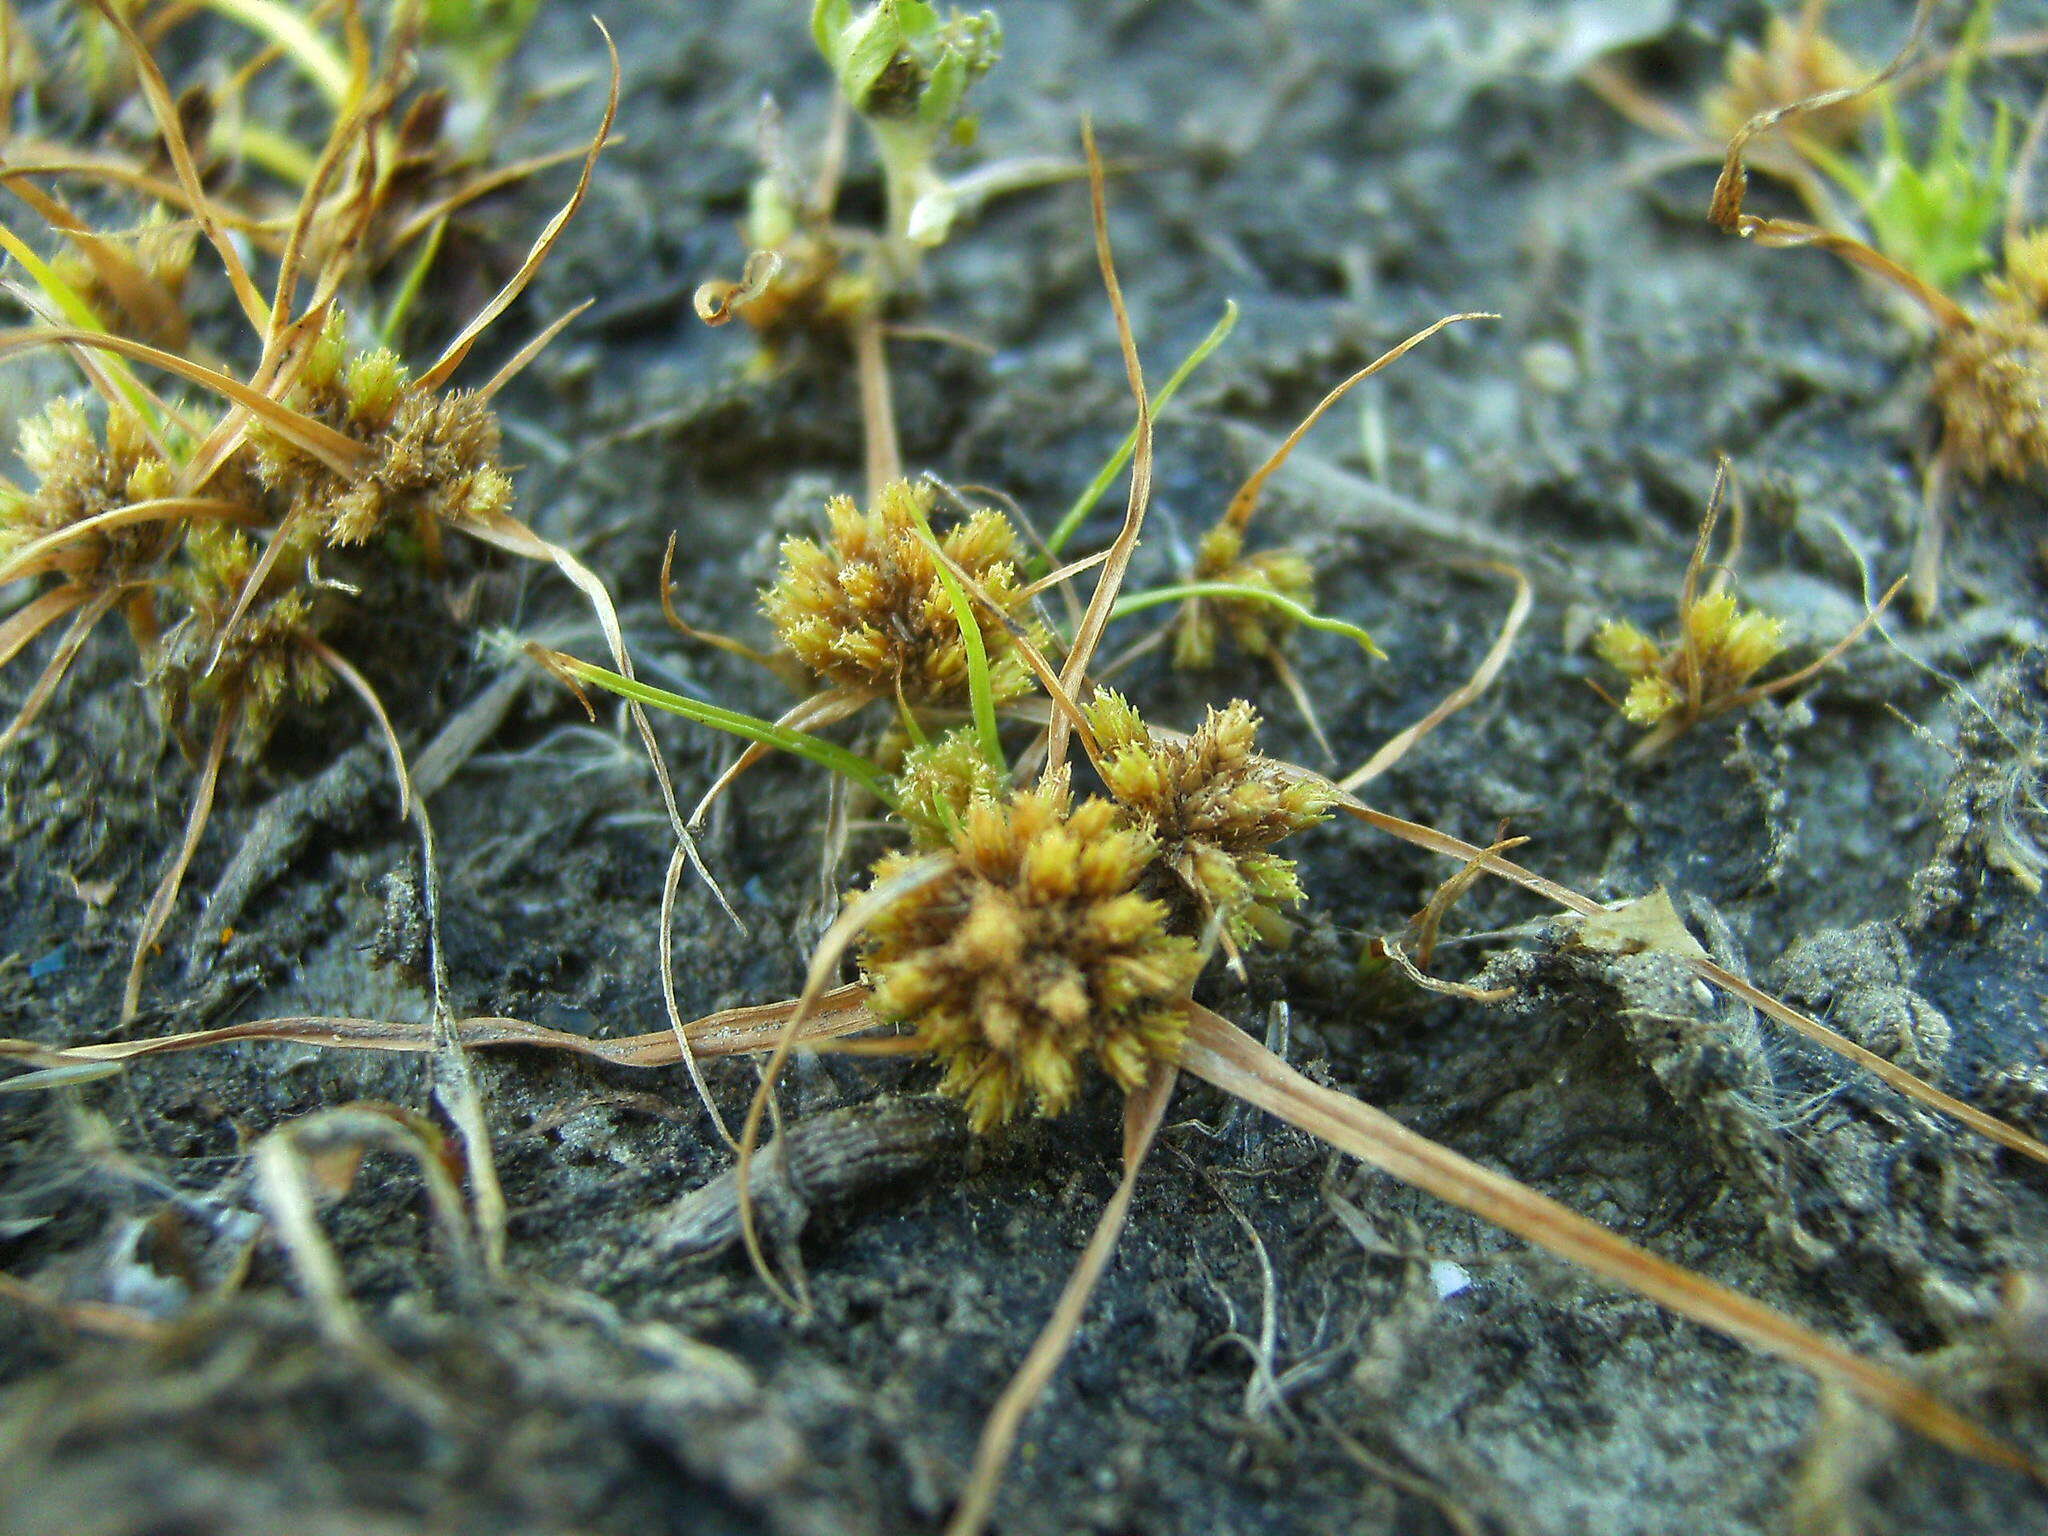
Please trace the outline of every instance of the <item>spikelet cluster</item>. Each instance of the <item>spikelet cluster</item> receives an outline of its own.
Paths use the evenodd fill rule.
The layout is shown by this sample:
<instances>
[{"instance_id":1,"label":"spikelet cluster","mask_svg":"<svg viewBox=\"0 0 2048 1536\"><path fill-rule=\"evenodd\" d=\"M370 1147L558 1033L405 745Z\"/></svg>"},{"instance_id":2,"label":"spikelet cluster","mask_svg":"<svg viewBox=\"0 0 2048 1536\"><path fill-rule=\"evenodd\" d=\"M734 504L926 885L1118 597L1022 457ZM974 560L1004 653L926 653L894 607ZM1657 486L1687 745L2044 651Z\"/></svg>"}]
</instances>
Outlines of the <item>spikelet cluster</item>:
<instances>
[{"instance_id":1,"label":"spikelet cluster","mask_svg":"<svg viewBox=\"0 0 2048 1536\"><path fill-rule=\"evenodd\" d=\"M1965 471L1978 480L1995 473L2019 480L2048 465L2048 319L2048 230L2037 230L2011 242L2006 251L2004 274L1987 282L1992 304L1963 323L1945 327L1937 340L1932 388L1943 418L1946 448Z\"/></svg>"},{"instance_id":2,"label":"spikelet cluster","mask_svg":"<svg viewBox=\"0 0 2048 1536\"><path fill-rule=\"evenodd\" d=\"M827 507L831 537L824 543L796 536L783 542L783 573L762 599L784 646L821 679L901 699L912 707L964 705L969 698L969 657L956 611L920 525L934 505L931 487L899 481L884 487L873 510L862 512L849 497L834 497ZM1015 529L1001 513L984 509L938 535L938 545L994 604L1040 641L1041 629L1030 620L1018 572L1019 545ZM982 625L993 696L998 703L1026 692L1032 679L1008 631L995 624Z\"/></svg>"},{"instance_id":3,"label":"spikelet cluster","mask_svg":"<svg viewBox=\"0 0 2048 1536\"><path fill-rule=\"evenodd\" d=\"M196 524L186 533L176 587L189 608L189 617L167 637L156 680L172 727L189 739L198 733L198 717L231 704L237 707L234 754L245 761L260 755L287 703L318 704L330 691L332 676L305 643L318 635L317 594L297 576L303 554L279 561L272 576L235 625L224 647L220 641L228 620L262 553L256 541L229 524Z\"/></svg>"},{"instance_id":4,"label":"spikelet cluster","mask_svg":"<svg viewBox=\"0 0 2048 1536\"><path fill-rule=\"evenodd\" d=\"M1143 1080L1150 1064L1177 1052L1186 1026L1181 1006L1203 962L1193 940L1168 932L1168 907L1138 888L1157 855L1153 838L1126 823L1117 805L1093 798L1073 807L1064 784L1055 783L969 803L955 833L937 854L891 854L874 866L877 885L903 874L924 857L945 861L939 876L899 897L870 928L863 956L876 1015L906 1023L945 1070L941 1090L964 1099L973 1126L984 1131L1013 1119L1029 1105L1054 1115L1071 1104L1090 1058L1128 1092Z\"/></svg>"},{"instance_id":5,"label":"spikelet cluster","mask_svg":"<svg viewBox=\"0 0 2048 1536\"><path fill-rule=\"evenodd\" d=\"M1259 717L1245 700L1210 710L1200 728L1181 742L1156 738L1125 699L1106 689L1087 708L1087 717L1098 742L1103 781L1134 822L1157 841L1160 867L1171 870L1206 915L1220 914L1234 940L1278 942L1288 931L1279 909L1301 901L1303 894L1294 862L1270 851L1276 843L1327 818L1334 796L1328 786L1287 773L1253 750Z\"/></svg>"},{"instance_id":6,"label":"spikelet cluster","mask_svg":"<svg viewBox=\"0 0 2048 1536\"><path fill-rule=\"evenodd\" d=\"M413 387L406 367L389 349L350 350L339 314L331 318L285 402L296 410L369 446L373 453L362 469L345 478L271 431L252 431L257 472L267 487L287 500L290 515L314 519L328 545L360 545L390 529L425 528L429 523L478 521L510 509L512 484L500 463L500 429L490 406L472 391L425 391Z\"/></svg>"},{"instance_id":7,"label":"spikelet cluster","mask_svg":"<svg viewBox=\"0 0 2048 1536\"><path fill-rule=\"evenodd\" d=\"M985 755L974 729L962 727L907 752L895 779L896 809L919 847L929 849L946 846L962 825L971 805L1000 797L1004 779Z\"/></svg>"},{"instance_id":8,"label":"spikelet cluster","mask_svg":"<svg viewBox=\"0 0 2048 1536\"><path fill-rule=\"evenodd\" d=\"M1684 711L1707 712L1740 691L1783 650L1783 622L1752 608L1744 608L1729 591L1716 591L1699 598L1681 615L1682 637L1663 646L1626 621L1607 621L1593 639L1596 654L1631 682L1621 705L1625 717L1637 726L1655 726Z\"/></svg>"},{"instance_id":9,"label":"spikelet cluster","mask_svg":"<svg viewBox=\"0 0 2048 1536\"><path fill-rule=\"evenodd\" d=\"M1710 136L1726 142L1756 115L1827 92L1859 86L1871 71L1820 29L1781 15L1768 20L1761 45L1738 41L1728 52L1723 83L1706 97L1703 111ZM1858 138L1874 106L1869 97L1858 97L1795 116L1785 126L1790 133L1833 148L1848 145Z\"/></svg>"},{"instance_id":10,"label":"spikelet cluster","mask_svg":"<svg viewBox=\"0 0 2048 1536\"><path fill-rule=\"evenodd\" d=\"M1226 631L1244 653L1261 657L1275 653L1297 624L1291 614L1251 598L1205 597L1184 604L1174 632L1174 661L1182 669L1203 669L1214 665L1220 639ZM1202 536L1192 577L1194 581L1224 583L1271 592L1306 607L1313 599L1313 570L1305 556L1281 549L1245 554L1243 530L1221 522Z\"/></svg>"},{"instance_id":11,"label":"spikelet cluster","mask_svg":"<svg viewBox=\"0 0 2048 1536\"><path fill-rule=\"evenodd\" d=\"M0 559L34 540L123 506L169 495L175 478L173 469L151 446L139 420L124 407L108 410L103 443L85 407L74 399L59 398L21 425L18 454L36 483L34 489L9 504L0 518ZM111 575L148 557L162 540L161 528L146 527L95 532L66 547L63 562L73 572Z\"/></svg>"}]
</instances>

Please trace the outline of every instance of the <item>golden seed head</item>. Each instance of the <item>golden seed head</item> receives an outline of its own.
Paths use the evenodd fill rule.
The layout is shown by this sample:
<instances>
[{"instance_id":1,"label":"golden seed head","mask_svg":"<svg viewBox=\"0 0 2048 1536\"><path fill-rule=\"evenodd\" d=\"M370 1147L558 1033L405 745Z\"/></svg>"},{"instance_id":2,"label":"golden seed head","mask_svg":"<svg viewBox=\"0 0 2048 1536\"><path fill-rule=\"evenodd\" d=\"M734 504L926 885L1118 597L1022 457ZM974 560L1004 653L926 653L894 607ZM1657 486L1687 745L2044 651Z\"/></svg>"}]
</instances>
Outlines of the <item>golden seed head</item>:
<instances>
[{"instance_id":1,"label":"golden seed head","mask_svg":"<svg viewBox=\"0 0 2048 1536\"><path fill-rule=\"evenodd\" d=\"M291 515L310 517L329 545L359 545L396 526L483 520L510 510L513 486L499 462L500 428L491 407L472 391L419 391L396 355L384 349L350 352L338 316L331 318L286 401L292 408L367 445L371 451L360 469L345 478L273 432L258 428L251 433L258 476L269 489L287 498Z\"/></svg>"},{"instance_id":2,"label":"golden seed head","mask_svg":"<svg viewBox=\"0 0 2048 1536\"><path fill-rule=\"evenodd\" d=\"M1253 750L1259 717L1242 699L1219 710L1211 708L1201 727L1184 741L1156 739L1124 698L1105 689L1085 709L1101 753L1099 767L1106 785L1135 822L1157 841L1161 866L1174 872L1206 913L1221 913L1238 943L1282 938L1287 930L1278 908L1303 897L1292 861L1267 852L1274 844L1327 818L1335 795L1326 784L1292 774Z\"/></svg>"},{"instance_id":3,"label":"golden seed head","mask_svg":"<svg viewBox=\"0 0 2048 1536\"><path fill-rule=\"evenodd\" d=\"M1947 445L1968 474L1979 480L1994 472L2017 480L2048 464L2048 324L2028 305L2010 299L1962 324L1945 327L1937 341L1932 388L1944 421Z\"/></svg>"},{"instance_id":4,"label":"golden seed head","mask_svg":"<svg viewBox=\"0 0 2048 1536\"><path fill-rule=\"evenodd\" d=\"M1621 705L1624 717L1633 724L1645 727L1654 726L1678 709L1683 699L1671 682L1660 673L1636 677Z\"/></svg>"},{"instance_id":5,"label":"golden seed head","mask_svg":"<svg viewBox=\"0 0 2048 1536\"><path fill-rule=\"evenodd\" d=\"M1632 678L1638 678L1655 672L1661 664L1661 656L1655 641L1627 621L1609 620L1601 625L1594 638L1594 649L1599 658L1615 669Z\"/></svg>"},{"instance_id":6,"label":"golden seed head","mask_svg":"<svg viewBox=\"0 0 2048 1536\"><path fill-rule=\"evenodd\" d=\"M997 799L1003 788L1002 776L983 754L975 731L964 726L906 753L896 780L899 813L921 848L944 847L964 823L968 809L981 801Z\"/></svg>"},{"instance_id":7,"label":"golden seed head","mask_svg":"<svg viewBox=\"0 0 2048 1536\"><path fill-rule=\"evenodd\" d=\"M786 647L818 676L834 684L875 690L918 706L965 704L969 695L969 659L954 605L940 578L940 566L922 536L920 518L928 519L935 498L931 487L897 480L884 488L874 510L863 513L848 496L834 497L827 507L831 535L826 543L798 537L783 541L783 573L763 595L763 606ZM1001 609L1042 644L1041 628L1030 618L1017 570L1018 539L1007 517L986 508L937 536L939 547ZM983 617L980 631L989 661L991 690L997 703L1028 691L1032 679L1008 631Z\"/></svg>"},{"instance_id":8,"label":"golden seed head","mask_svg":"<svg viewBox=\"0 0 2048 1536\"><path fill-rule=\"evenodd\" d=\"M1291 615L1276 607L1249 597L1205 597L1186 601L1177 620L1174 639L1174 665L1185 670L1213 667L1220 638L1226 630L1242 652L1260 657L1275 653L1298 623ZM1227 583L1273 593L1307 607L1313 601L1313 568L1305 557L1288 550L1267 550L1245 555L1242 530L1221 522L1203 534L1192 576L1193 581Z\"/></svg>"},{"instance_id":9,"label":"golden seed head","mask_svg":"<svg viewBox=\"0 0 2048 1536\"><path fill-rule=\"evenodd\" d=\"M234 744L235 755L246 760L261 754L286 704L319 702L329 691L332 677L305 644L319 624L313 595L301 578L305 550L293 551L277 561L265 586L241 617L225 647L219 645L222 631L262 554L260 546L240 530L222 523L199 523L188 529L184 544L185 565L177 584L192 613L190 622L173 633L155 680L170 720L188 735L197 733L196 715L232 703L240 709Z\"/></svg>"},{"instance_id":10,"label":"golden seed head","mask_svg":"<svg viewBox=\"0 0 2048 1536\"><path fill-rule=\"evenodd\" d=\"M1783 622L1754 608L1744 608L1732 593L1723 590L1702 595L1680 616L1685 638L1662 647L1630 623L1608 620L1595 635L1593 645L1597 655L1632 683L1620 707L1634 725L1655 726L1682 708L1690 696L1706 712L1741 690L1783 650Z\"/></svg>"},{"instance_id":11,"label":"golden seed head","mask_svg":"<svg viewBox=\"0 0 2048 1536\"><path fill-rule=\"evenodd\" d=\"M1030 1103L1042 1114L1058 1114L1073 1101L1083 1063L1090 1057L1127 1091L1138 1086L1150 1064L1177 1053L1186 1025L1181 1005L1202 965L1193 940L1167 932L1167 907L1136 889L1156 857L1153 839L1126 824L1115 804L1091 799L1074 808L1063 783L969 803L955 833L938 854L885 856L873 870L877 884L896 878L927 857L945 861L939 876L899 897L869 929L863 955L877 1015L907 1023L944 1068L941 1090L965 1099L971 1123L980 1132L1013 1119Z\"/></svg>"},{"instance_id":12,"label":"golden seed head","mask_svg":"<svg viewBox=\"0 0 2048 1536\"><path fill-rule=\"evenodd\" d=\"M152 447L138 417L122 406L108 408L103 446L84 405L70 398L54 399L40 415L24 420L19 433L19 455L36 482L34 489L8 506L0 531L0 557L43 535L60 532L96 515L167 494L175 478L173 469ZM162 551L163 525L147 524L92 534L65 548L65 567L82 577L88 574L119 577Z\"/></svg>"},{"instance_id":13,"label":"golden seed head","mask_svg":"<svg viewBox=\"0 0 2048 1536\"><path fill-rule=\"evenodd\" d=\"M1755 115L1828 91L1857 86L1870 71L1831 38L1791 17L1775 16L1768 21L1761 46L1740 41L1729 49L1723 84L1709 93L1702 106L1710 137L1724 141L1732 137ZM1858 138L1874 104L1867 98L1857 98L1796 116L1786 123L1787 132L1828 146L1844 146Z\"/></svg>"}]
</instances>

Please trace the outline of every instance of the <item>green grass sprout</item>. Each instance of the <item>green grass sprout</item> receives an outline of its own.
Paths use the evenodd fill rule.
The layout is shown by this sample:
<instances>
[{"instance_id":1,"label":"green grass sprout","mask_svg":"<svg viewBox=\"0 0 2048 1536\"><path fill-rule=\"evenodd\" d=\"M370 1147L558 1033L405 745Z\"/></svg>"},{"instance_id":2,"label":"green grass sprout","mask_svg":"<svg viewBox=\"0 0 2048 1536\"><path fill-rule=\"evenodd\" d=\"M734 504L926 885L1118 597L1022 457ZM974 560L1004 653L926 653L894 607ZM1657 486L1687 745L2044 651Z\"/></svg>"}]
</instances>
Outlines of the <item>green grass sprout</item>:
<instances>
[{"instance_id":1,"label":"green grass sprout","mask_svg":"<svg viewBox=\"0 0 2048 1536\"><path fill-rule=\"evenodd\" d=\"M563 680L590 684L618 696L805 759L862 786L893 811L897 799L883 770L870 760L824 738L753 716L690 698L549 648L531 645L527 652Z\"/></svg>"},{"instance_id":2,"label":"green grass sprout","mask_svg":"<svg viewBox=\"0 0 2048 1536\"><path fill-rule=\"evenodd\" d=\"M1349 638L1374 659L1386 660L1386 654L1366 630L1357 625L1317 613L1283 594L1264 588L1238 583L1197 581L1163 586L1125 595L1112 608L1111 617L1116 620L1152 607L1193 599L1221 598L1251 601L1273 608L1304 627Z\"/></svg>"},{"instance_id":3,"label":"green grass sprout","mask_svg":"<svg viewBox=\"0 0 2048 1536\"><path fill-rule=\"evenodd\" d=\"M1045 540L1046 556L1056 557L1127 465L1135 451L1137 435L1134 427L1087 487L1082 491ZM1227 301L1222 316L1168 378L1151 403L1155 424L1181 386L1233 330L1241 313L1235 301ZM1032 576L1041 577L1051 570L1047 559L1033 561Z\"/></svg>"}]
</instances>

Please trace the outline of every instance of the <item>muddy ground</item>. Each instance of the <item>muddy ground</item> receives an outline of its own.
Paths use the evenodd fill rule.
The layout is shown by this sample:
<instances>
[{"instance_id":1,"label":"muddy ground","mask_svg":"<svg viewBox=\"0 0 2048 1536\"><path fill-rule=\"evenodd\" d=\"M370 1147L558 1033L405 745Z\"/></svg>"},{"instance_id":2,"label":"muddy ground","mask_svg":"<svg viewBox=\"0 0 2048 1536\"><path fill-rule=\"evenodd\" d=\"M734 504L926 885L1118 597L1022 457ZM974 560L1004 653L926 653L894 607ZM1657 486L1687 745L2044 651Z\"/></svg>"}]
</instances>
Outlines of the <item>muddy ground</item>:
<instances>
[{"instance_id":1,"label":"muddy ground","mask_svg":"<svg viewBox=\"0 0 2048 1536\"><path fill-rule=\"evenodd\" d=\"M1709 723L1648 768L1623 761L1632 734L1586 685L1590 623L1612 611L1663 624L1720 454L1732 456L1752 514L1744 583L1811 648L1853 623L1865 591L1903 568L1927 442L1924 337L1828 258L1741 248L1703 225L1709 173L1629 174L1663 149L1572 82L1591 49L1632 39L1646 81L1688 101L1762 12L1747 4L1004 3L1009 56L981 94L985 154L1072 153L1086 112L1117 161L1112 228L1147 368L1159 378L1235 298L1244 320L1163 423L1147 582L1168 577L1245 469L1340 376L1443 311L1501 310L1434 340L1330 417L1276 486L1265 528L1315 551L1328 608L1373 630L1393 659L1369 665L1339 637L1304 637L1295 656L1347 767L1474 667L1505 610L1504 583L1456 562L1511 557L1539 583L1537 613L1498 686L1375 787L1384 807L1483 841L1505 817L1536 867L1607 899L1663 887L1718 956L1947 1089L2048 1136L2048 918L2027 874L2047 713L2038 486L1963 492L1942 621L1868 644L1798 700ZM437 1242L416 1168L380 1153L324 1216L351 1291L403 1379L330 1345L278 1248L257 1235L252 1145L294 1117L363 1099L433 1110L421 1059L245 1044L0 1103L0 1269L67 1303L110 1302L165 1325L155 1342L99 1337L10 1303L0 1346L0 1528L14 1533L933 1531L960 1488L982 1419L1048 1310L1116 1175L1114 1092L814 1212L801 1243L815 1314L794 1320L736 1257L680 1261L660 1246L664 1209L726 1163L685 1079L524 1052L476 1060L509 1207L509 1284L483 1282ZM1906 1437L1787 1368L1666 1315L1193 1086L1183 1088L1078 1347L1029 1427L996 1522L1005 1533L2048 1533L2048 1502L2021 1482ZM1482 886L1458 908L1447 967L1518 987L1494 1008L1422 998L1360 973L1362 945L1418 909L1445 867L1350 826L1304 839L1311 903L1294 946L1202 995L1258 1032L1286 1002L1294 1062L1652 1247L1926 1378L2036 1454L2048 1454L2040 1336L1999 1331L2002 1280L2044 1259L2048 1177L1709 994L1663 962L1574 955L1524 896ZM662 541L680 530L679 601L694 621L765 638L749 592L770 572L775 531L813 526L824 493L858 486L860 432L847 358L820 347L753 378L747 338L692 318L691 288L736 266L756 102L773 91L808 145L826 102L798 3L611 6L626 63L620 146L509 334L598 298L507 399L525 512L606 575L648 673L765 714L789 697L763 672L668 636L653 601ZM433 795L453 1006L603 1036L661 1028L654 917L666 855L655 792L618 720L591 731L559 688L531 681L481 751ZM228 783L133 1033L309 1012L420 1020L417 856L360 717L342 700ZM1075 185L998 204L929 262L928 320L993 348L898 344L898 408L911 464L1002 489L1049 523L1129 425L1130 407ZM34 736L0 762L0 1033L72 1043L113 1029L133 926L182 819L190 780L109 642ZM789 995L819 928L819 775L777 762L728 800L703 846L747 933L692 883L680 902L677 986L687 1014ZM516 668L479 627L596 641L564 583L464 554L454 579L391 604L350 640L416 748ZM509 137L507 155L558 145L596 115L599 41L579 6L548 5L513 69L521 87L582 83ZM1154 717L1192 726L1204 701L1252 696L1280 753L1321 761L1274 679L1242 665L1207 677L1131 674ZM844 1060L796 1068L783 1102L793 1120L927 1085L918 1067ZM560 172L491 204L471 225L484 261L515 253L565 189ZM1842 5L1842 35L1877 58L1901 35L1905 5ZM730 747L673 723L664 740L684 787L701 787ZM1988 70L1983 89L2028 110L2044 68L2021 60ZM436 313L465 313L488 279L449 267ZM710 1069L728 1115L745 1104L752 1068ZM863 158L848 207L880 201ZM229 868L254 827L271 854Z\"/></svg>"}]
</instances>

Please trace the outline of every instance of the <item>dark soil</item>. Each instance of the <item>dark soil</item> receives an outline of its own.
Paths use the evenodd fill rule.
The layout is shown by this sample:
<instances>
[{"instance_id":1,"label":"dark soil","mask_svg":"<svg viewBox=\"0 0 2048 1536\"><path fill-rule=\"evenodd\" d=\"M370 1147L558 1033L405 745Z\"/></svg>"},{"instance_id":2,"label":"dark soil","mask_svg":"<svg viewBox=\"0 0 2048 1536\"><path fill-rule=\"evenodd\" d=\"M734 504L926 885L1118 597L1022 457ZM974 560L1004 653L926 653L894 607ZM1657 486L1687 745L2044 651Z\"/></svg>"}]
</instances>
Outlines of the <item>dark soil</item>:
<instances>
[{"instance_id":1,"label":"dark soil","mask_svg":"<svg viewBox=\"0 0 2048 1536\"><path fill-rule=\"evenodd\" d=\"M1798 700L1712 721L1647 768L1623 760L1633 734L1588 687L1590 625L1610 612L1664 625L1720 453L1749 497L1745 590L1824 644L1905 561L1928 441L1923 340L1852 274L1820 254L1748 249L1705 226L1710 170L1630 177L1656 145L1571 80L1600 39L1641 42L1644 79L1686 102L1762 15L1754 4L1004 3L1008 56L981 94L986 155L1072 153L1086 113L1116 161L1111 228L1149 374L1161 378L1234 297L1244 320L1163 423L1146 582L1166 577L1248 467L1339 377L1445 311L1501 310L1435 339L1329 417L1276 485L1262 531L1314 550L1328 608L1373 630L1393 660L1369 665L1338 637L1303 637L1296 661L1347 767L1457 684L1492 640L1507 590L1454 557L1515 557L1540 583L1538 612L1498 685L1375 786L1378 804L1483 842L1507 818L1534 866L1607 900L1664 888L1719 958L1962 1097L2048 1136L2048 915L2026 876L2047 718L2038 486L1965 488L1954 513L1945 617L1894 648L1870 640ZM685 1080L526 1052L475 1059L510 1211L507 1285L477 1279L440 1244L416 1166L376 1153L322 1219L386 1363L336 1348L259 1219L252 1146L293 1117L365 1099L435 1112L424 1059L259 1044L151 1061L76 1087L0 1095L0 1269L67 1303L110 1303L159 1319L167 1340L106 1339L11 1304L0 1344L0 1531L27 1533L933 1531L953 1503L987 1410L1043 1320L1116 1177L1116 1094L815 1209L800 1244L815 1314L795 1320L735 1255L685 1260L660 1244L668 1207L728 1162ZM1073 1355L1032 1420L998 1509L1002 1532L2048 1533L2040 1492L1907 1436L1787 1368L1614 1290L1195 1086L1183 1088ZM1474 889L1454 918L1446 968L1518 988L1492 1009L1389 990L1358 963L1449 871L1421 853L1336 825L1304 839L1310 906L1293 947L1203 996L1256 1031L1284 1000L1296 1064L1657 1250L1928 1380L2015 1441L2048 1456L2041 1340L2000 1330L2001 1286L2048 1244L2048 1176L1725 1002L1661 959L1591 960L1506 887ZM786 531L861 475L849 360L820 345L757 380L742 331L700 327L690 290L736 269L757 102L774 92L801 147L819 138L827 95L797 0L719 5L613 5L626 71L619 146L507 336L597 296L507 400L525 515L584 552L617 592L644 670L763 714L789 702L767 675L669 636L654 605L661 544L680 530L679 600L693 621L765 638L751 599ZM653 787L627 733L536 678L483 749L433 796L453 1007L607 1036L662 1028L654 918L668 849ZM308 1012L419 1020L418 859L360 718L342 700L226 783L135 1033ZM1079 190L1068 184L1000 202L928 262L927 318L995 349L896 344L897 404L910 463L1005 490L1048 525L1129 426L1131 412ZM0 1033L69 1044L111 1032L135 921L182 823L191 772L152 722L111 642L0 772ZM748 931L692 882L678 915L678 985L686 1014L790 995L821 926L818 772L775 761L728 799L703 847ZM391 604L352 641L416 748L521 662L475 641L479 625L597 642L564 583L463 553L452 581ZM580 6L547 6L511 71L515 88L582 83L517 128L505 156L559 146L595 119L602 47ZM1206 700L1258 699L1276 753L1320 760L1275 680L1244 665L1209 677L1131 674L1150 715L1190 727ZM922 1068L842 1059L793 1067L782 1104L791 1120L928 1085ZM560 171L485 207L469 248L512 260L566 189ZM1842 4L1839 31L1875 59L1901 36L1907 5ZM671 721L663 734L680 784L700 788L730 747ZM2039 61L2008 61L1979 83L2025 113L2044 82ZM486 280L451 270L433 311L465 314ZM709 1072L729 1116L756 1078L730 1062ZM848 207L879 206L873 169L856 159Z\"/></svg>"}]
</instances>

